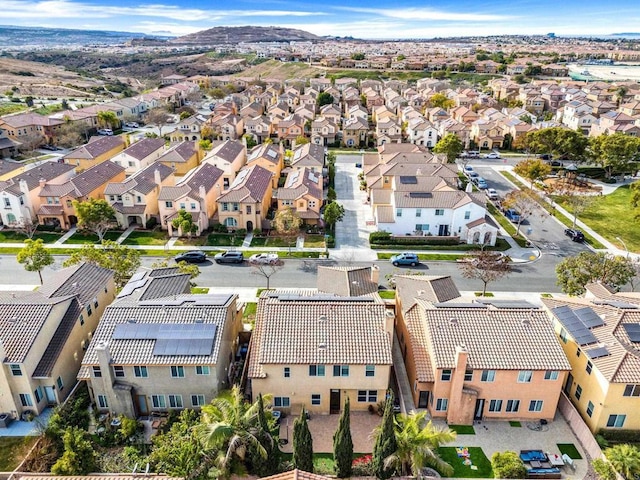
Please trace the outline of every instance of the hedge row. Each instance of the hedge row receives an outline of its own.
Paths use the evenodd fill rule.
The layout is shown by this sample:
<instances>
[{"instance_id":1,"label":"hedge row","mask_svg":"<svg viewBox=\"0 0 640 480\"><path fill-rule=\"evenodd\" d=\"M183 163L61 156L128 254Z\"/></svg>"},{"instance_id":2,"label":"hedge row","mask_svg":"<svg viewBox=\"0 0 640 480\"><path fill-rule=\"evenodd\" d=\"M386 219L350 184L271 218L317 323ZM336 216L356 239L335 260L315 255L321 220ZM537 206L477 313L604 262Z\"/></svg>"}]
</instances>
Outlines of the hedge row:
<instances>
[{"instance_id":1,"label":"hedge row","mask_svg":"<svg viewBox=\"0 0 640 480\"><path fill-rule=\"evenodd\" d=\"M388 232L371 232L369 239L370 245L446 245L444 246L458 245L460 241L459 237L426 236L422 237L408 236L393 236Z\"/></svg>"}]
</instances>

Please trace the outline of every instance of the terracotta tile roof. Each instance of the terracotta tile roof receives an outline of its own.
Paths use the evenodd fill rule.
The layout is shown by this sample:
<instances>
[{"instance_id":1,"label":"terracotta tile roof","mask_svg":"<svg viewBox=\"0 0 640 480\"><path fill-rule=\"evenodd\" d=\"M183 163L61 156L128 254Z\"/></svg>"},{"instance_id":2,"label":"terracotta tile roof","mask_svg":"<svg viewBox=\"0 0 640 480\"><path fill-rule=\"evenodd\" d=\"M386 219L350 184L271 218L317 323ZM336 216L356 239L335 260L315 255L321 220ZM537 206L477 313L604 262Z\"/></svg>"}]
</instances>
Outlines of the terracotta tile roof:
<instances>
[{"instance_id":1,"label":"terracotta tile roof","mask_svg":"<svg viewBox=\"0 0 640 480\"><path fill-rule=\"evenodd\" d=\"M385 331L386 307L377 293L367 297L343 297L307 290L280 290L264 292L258 302L256 325L251 341L251 351L248 378L259 378L264 376L261 364L367 364L390 365L392 361L389 334Z\"/></svg>"},{"instance_id":2,"label":"terracotta tile roof","mask_svg":"<svg viewBox=\"0 0 640 480\"><path fill-rule=\"evenodd\" d=\"M420 308L414 304L404 315L404 319L410 342L413 354L413 359L416 370L417 381L426 383L435 381L434 370L431 361L431 357L428 348L428 341L425 329L425 324L420 314Z\"/></svg>"},{"instance_id":3,"label":"terracotta tile roof","mask_svg":"<svg viewBox=\"0 0 640 480\"><path fill-rule=\"evenodd\" d=\"M105 188L104 195L121 195L127 192L134 191L145 195L151 192L159 184L156 184L155 172L158 171L161 182L174 173L174 169L158 161L152 163L125 180L126 181L115 183L108 183Z\"/></svg>"},{"instance_id":4,"label":"terracotta tile roof","mask_svg":"<svg viewBox=\"0 0 640 480\"><path fill-rule=\"evenodd\" d=\"M275 145L271 144L263 144L255 147L249 152L248 157L247 163L255 161L262 158L275 165L279 165L281 158L280 150Z\"/></svg>"},{"instance_id":5,"label":"terracotta tile roof","mask_svg":"<svg viewBox=\"0 0 640 480\"><path fill-rule=\"evenodd\" d=\"M278 189L277 198L294 200L299 198L304 195L309 195L321 201L323 196L322 184L323 180L320 172L313 172L306 167L300 170L292 170L286 177L285 185Z\"/></svg>"},{"instance_id":6,"label":"terracotta tile roof","mask_svg":"<svg viewBox=\"0 0 640 480\"><path fill-rule=\"evenodd\" d=\"M63 215L64 213L63 207L60 205L54 205L42 204L39 208L37 212L37 215Z\"/></svg>"},{"instance_id":7,"label":"terracotta tile roof","mask_svg":"<svg viewBox=\"0 0 640 480\"><path fill-rule=\"evenodd\" d=\"M155 162L180 163L184 163L190 160L197 152L195 142L189 141L183 141L171 146L169 150L158 158Z\"/></svg>"},{"instance_id":8,"label":"terracotta tile roof","mask_svg":"<svg viewBox=\"0 0 640 480\"><path fill-rule=\"evenodd\" d=\"M325 480L333 477L329 477L311 473L296 469L293 470L266 477L263 477L263 480ZM73 478L70 480L74 480Z\"/></svg>"},{"instance_id":9,"label":"terracotta tile roof","mask_svg":"<svg viewBox=\"0 0 640 480\"><path fill-rule=\"evenodd\" d=\"M75 198L85 197L92 192L112 179L124 172L125 168L110 161L105 161L91 167L72 178L67 182L63 184L47 184L40 190L39 197L57 197L69 195Z\"/></svg>"},{"instance_id":10,"label":"terracotta tile roof","mask_svg":"<svg viewBox=\"0 0 640 480\"><path fill-rule=\"evenodd\" d=\"M19 183L22 179L26 182L27 186L30 191L38 187L41 180L50 181L64 174L74 170L74 166L53 161L49 161L43 163L20 174L13 177L5 183L2 189L17 195L21 194Z\"/></svg>"},{"instance_id":11,"label":"terracotta tile roof","mask_svg":"<svg viewBox=\"0 0 640 480\"><path fill-rule=\"evenodd\" d=\"M270 184L271 184L272 172L258 165L254 165L249 167L244 167L238 174L231 186L218 198L217 202L244 202L255 203L262 202Z\"/></svg>"},{"instance_id":12,"label":"terracotta tile roof","mask_svg":"<svg viewBox=\"0 0 640 480\"><path fill-rule=\"evenodd\" d=\"M324 146L308 143L295 148L291 164L293 166L307 166L322 167L324 164Z\"/></svg>"},{"instance_id":13,"label":"terracotta tile roof","mask_svg":"<svg viewBox=\"0 0 640 480\"><path fill-rule=\"evenodd\" d=\"M45 126L50 126L61 125L65 120L51 118L35 113L21 113L19 114L3 116L1 120L5 123L15 128L19 128L32 125Z\"/></svg>"},{"instance_id":14,"label":"terracotta tile roof","mask_svg":"<svg viewBox=\"0 0 640 480\"><path fill-rule=\"evenodd\" d=\"M144 214L146 209L145 205L140 204L129 206L124 206L122 202L116 202L110 205L119 213L126 215Z\"/></svg>"},{"instance_id":15,"label":"terracotta tile roof","mask_svg":"<svg viewBox=\"0 0 640 480\"><path fill-rule=\"evenodd\" d=\"M129 156L139 160L142 160L150 155L154 152L165 148L165 140L161 138L142 138L142 139L133 144L122 152L125 153Z\"/></svg>"},{"instance_id":16,"label":"terracotta tile roof","mask_svg":"<svg viewBox=\"0 0 640 480\"><path fill-rule=\"evenodd\" d=\"M77 148L73 151L63 157L65 160L76 159L94 159L120 146L124 150L125 142L125 138L118 135L112 136L92 136L88 143Z\"/></svg>"},{"instance_id":17,"label":"terracotta tile roof","mask_svg":"<svg viewBox=\"0 0 640 480\"><path fill-rule=\"evenodd\" d=\"M469 193L458 190L453 191L412 192L406 192L398 191L394 192L395 208L431 208L454 209L470 203L474 203L481 206L485 204L481 194L475 193Z\"/></svg>"},{"instance_id":18,"label":"terracotta tile roof","mask_svg":"<svg viewBox=\"0 0 640 480\"><path fill-rule=\"evenodd\" d=\"M217 146L212 149L208 156L215 156L230 163L234 161L245 149L245 146L241 142L237 141L228 140Z\"/></svg>"},{"instance_id":19,"label":"terracotta tile roof","mask_svg":"<svg viewBox=\"0 0 640 480\"><path fill-rule=\"evenodd\" d=\"M376 211L377 219L378 223L395 223L395 215L394 208L389 205L380 205L376 207Z\"/></svg>"},{"instance_id":20,"label":"terracotta tile roof","mask_svg":"<svg viewBox=\"0 0 640 480\"><path fill-rule=\"evenodd\" d=\"M372 267L330 267L318 266L317 281L318 290L322 292L334 294L340 296L356 296L367 295L378 291L378 284L372 281L371 271Z\"/></svg>"},{"instance_id":21,"label":"terracotta tile roof","mask_svg":"<svg viewBox=\"0 0 640 480\"><path fill-rule=\"evenodd\" d=\"M157 200L168 200L172 201L188 195L194 199L200 199L200 186L204 187L205 193L210 192L224 172L217 167L208 163L202 163L201 165L192 170L175 186L166 186L162 187Z\"/></svg>"},{"instance_id":22,"label":"terracotta tile roof","mask_svg":"<svg viewBox=\"0 0 640 480\"><path fill-rule=\"evenodd\" d=\"M113 275L112 271L98 266L87 263L81 263L70 267L64 268L55 272L47 278L47 282L42 285L38 291L42 295L48 298L59 297L65 297L69 295L76 296L82 305L93 300L103 289Z\"/></svg>"},{"instance_id":23,"label":"terracotta tile roof","mask_svg":"<svg viewBox=\"0 0 640 480\"><path fill-rule=\"evenodd\" d=\"M0 159L0 175L6 175L6 174L21 168L25 166L24 165L20 163L4 159Z\"/></svg>"},{"instance_id":24,"label":"terracotta tile roof","mask_svg":"<svg viewBox=\"0 0 640 480\"><path fill-rule=\"evenodd\" d=\"M420 299L435 303L440 303L449 301L460 297L460 293L455 284L450 276L409 275L394 275L394 279L396 284L396 293L401 303L402 311L407 311Z\"/></svg>"}]
</instances>

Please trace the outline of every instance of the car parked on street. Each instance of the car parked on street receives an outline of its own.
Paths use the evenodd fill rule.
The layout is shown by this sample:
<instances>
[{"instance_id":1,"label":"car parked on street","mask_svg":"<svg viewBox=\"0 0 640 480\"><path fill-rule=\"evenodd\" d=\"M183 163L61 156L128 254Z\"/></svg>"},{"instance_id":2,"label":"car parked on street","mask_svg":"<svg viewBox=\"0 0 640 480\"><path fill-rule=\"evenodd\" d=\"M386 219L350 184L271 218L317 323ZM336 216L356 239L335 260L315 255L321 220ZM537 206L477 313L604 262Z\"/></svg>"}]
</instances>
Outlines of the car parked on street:
<instances>
[{"instance_id":1,"label":"car parked on street","mask_svg":"<svg viewBox=\"0 0 640 480\"><path fill-rule=\"evenodd\" d=\"M478 172L472 171L467 174L467 175L473 182L474 180L474 179L479 177L479 174L477 173Z\"/></svg>"},{"instance_id":2,"label":"car parked on street","mask_svg":"<svg viewBox=\"0 0 640 480\"><path fill-rule=\"evenodd\" d=\"M472 172L474 172L474 170L472 166L470 165L465 165L463 170L465 174L469 175Z\"/></svg>"},{"instance_id":3,"label":"car parked on street","mask_svg":"<svg viewBox=\"0 0 640 480\"><path fill-rule=\"evenodd\" d=\"M112 130L107 128L102 128L104 129L98 129L97 131L98 135L107 136L111 136L113 135L113 131Z\"/></svg>"},{"instance_id":4,"label":"car parked on street","mask_svg":"<svg viewBox=\"0 0 640 480\"><path fill-rule=\"evenodd\" d=\"M585 238L583 232L580 232L582 231L576 229L566 228L564 231L565 235L569 237L572 241L577 242L584 242Z\"/></svg>"},{"instance_id":5,"label":"car parked on street","mask_svg":"<svg viewBox=\"0 0 640 480\"><path fill-rule=\"evenodd\" d=\"M497 152L491 152L484 155L485 160L486 159L500 159L501 157L499 153Z\"/></svg>"},{"instance_id":6,"label":"car parked on street","mask_svg":"<svg viewBox=\"0 0 640 480\"><path fill-rule=\"evenodd\" d=\"M493 188L488 188L485 193L490 200L498 200L499 196L497 191Z\"/></svg>"},{"instance_id":7,"label":"car parked on street","mask_svg":"<svg viewBox=\"0 0 640 480\"><path fill-rule=\"evenodd\" d=\"M417 266L420 262L418 255L416 253L404 252L399 254L398 254L391 257L390 260L393 266Z\"/></svg>"},{"instance_id":8,"label":"car parked on street","mask_svg":"<svg viewBox=\"0 0 640 480\"><path fill-rule=\"evenodd\" d=\"M139 128L139 124L136 122L126 122L124 125L125 127L130 128Z\"/></svg>"},{"instance_id":9,"label":"car parked on street","mask_svg":"<svg viewBox=\"0 0 640 480\"><path fill-rule=\"evenodd\" d=\"M256 264L267 264L274 265L279 262L279 257L277 252L273 252L271 253L260 253L252 255L249 259L249 263Z\"/></svg>"},{"instance_id":10,"label":"car parked on street","mask_svg":"<svg viewBox=\"0 0 640 480\"><path fill-rule=\"evenodd\" d=\"M488 187L486 180L482 177L478 177L473 180L479 189L487 189Z\"/></svg>"},{"instance_id":11,"label":"car parked on street","mask_svg":"<svg viewBox=\"0 0 640 480\"><path fill-rule=\"evenodd\" d=\"M507 219L508 219L514 223L519 223L520 221L520 214L514 209L507 209L504 214Z\"/></svg>"},{"instance_id":12,"label":"car parked on street","mask_svg":"<svg viewBox=\"0 0 640 480\"><path fill-rule=\"evenodd\" d=\"M181 262L183 261L189 263L201 263L206 261L207 257L206 252L197 250L189 251L177 255L173 258L177 262Z\"/></svg>"},{"instance_id":13,"label":"car parked on street","mask_svg":"<svg viewBox=\"0 0 640 480\"><path fill-rule=\"evenodd\" d=\"M214 256L214 260L217 264L228 263L234 263L239 264L244 262L244 256L242 252L238 251L234 251L230 250L231 251L227 251L219 253Z\"/></svg>"}]
</instances>

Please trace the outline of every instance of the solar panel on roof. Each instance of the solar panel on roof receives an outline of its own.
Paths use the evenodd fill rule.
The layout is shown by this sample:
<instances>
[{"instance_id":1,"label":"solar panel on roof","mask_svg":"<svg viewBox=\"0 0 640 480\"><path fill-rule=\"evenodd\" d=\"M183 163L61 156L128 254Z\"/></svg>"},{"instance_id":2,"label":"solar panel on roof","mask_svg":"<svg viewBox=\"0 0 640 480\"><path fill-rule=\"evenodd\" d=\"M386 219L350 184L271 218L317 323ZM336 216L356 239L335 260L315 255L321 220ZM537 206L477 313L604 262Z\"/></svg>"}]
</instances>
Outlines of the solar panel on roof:
<instances>
[{"instance_id":1,"label":"solar panel on roof","mask_svg":"<svg viewBox=\"0 0 640 480\"><path fill-rule=\"evenodd\" d=\"M554 315L580 346L582 346L597 343L597 339L593 334L577 316L571 308L565 305L551 309Z\"/></svg>"},{"instance_id":2,"label":"solar panel on roof","mask_svg":"<svg viewBox=\"0 0 640 480\"><path fill-rule=\"evenodd\" d=\"M577 309L573 310L574 313L581 321L587 328L592 328L604 325L604 321L602 319L594 310L589 307L584 307Z\"/></svg>"},{"instance_id":3,"label":"solar panel on roof","mask_svg":"<svg viewBox=\"0 0 640 480\"><path fill-rule=\"evenodd\" d=\"M131 282L135 282L141 280L145 277L145 272L139 272L137 273L136 273L131 277L129 281Z\"/></svg>"},{"instance_id":4,"label":"solar panel on roof","mask_svg":"<svg viewBox=\"0 0 640 480\"><path fill-rule=\"evenodd\" d=\"M410 198L431 198L432 196L433 195L429 192L410 192L409 195Z\"/></svg>"},{"instance_id":5,"label":"solar panel on roof","mask_svg":"<svg viewBox=\"0 0 640 480\"><path fill-rule=\"evenodd\" d=\"M625 330L631 342L635 343L640 342L640 324L636 323L623 323L623 327Z\"/></svg>"},{"instance_id":6,"label":"solar panel on roof","mask_svg":"<svg viewBox=\"0 0 640 480\"><path fill-rule=\"evenodd\" d=\"M588 350L585 352L589 358L594 359L610 355L610 353L606 347L600 347Z\"/></svg>"},{"instance_id":7,"label":"solar panel on roof","mask_svg":"<svg viewBox=\"0 0 640 480\"><path fill-rule=\"evenodd\" d=\"M400 176L400 183L403 184L417 184L417 177L415 176Z\"/></svg>"},{"instance_id":8,"label":"solar panel on roof","mask_svg":"<svg viewBox=\"0 0 640 480\"><path fill-rule=\"evenodd\" d=\"M374 302L374 299L371 297L349 297L326 295L320 295L308 296L292 294L287 294L283 295L278 295L279 300L284 301L318 302L319 301L344 302Z\"/></svg>"},{"instance_id":9,"label":"solar panel on roof","mask_svg":"<svg viewBox=\"0 0 640 480\"><path fill-rule=\"evenodd\" d=\"M471 302L469 303L435 303L434 306L438 308L482 308L486 309L488 306L482 303Z\"/></svg>"},{"instance_id":10,"label":"solar panel on roof","mask_svg":"<svg viewBox=\"0 0 640 480\"><path fill-rule=\"evenodd\" d=\"M638 309L638 306L627 302L612 300L601 300L597 301L592 302L599 305L606 305L622 309Z\"/></svg>"},{"instance_id":11,"label":"solar panel on roof","mask_svg":"<svg viewBox=\"0 0 640 480\"><path fill-rule=\"evenodd\" d=\"M498 308L503 308L507 309L511 308L516 309L539 309L536 305L526 301L512 300L499 300L483 299L479 299L476 301L485 304L489 304L494 306Z\"/></svg>"}]
</instances>

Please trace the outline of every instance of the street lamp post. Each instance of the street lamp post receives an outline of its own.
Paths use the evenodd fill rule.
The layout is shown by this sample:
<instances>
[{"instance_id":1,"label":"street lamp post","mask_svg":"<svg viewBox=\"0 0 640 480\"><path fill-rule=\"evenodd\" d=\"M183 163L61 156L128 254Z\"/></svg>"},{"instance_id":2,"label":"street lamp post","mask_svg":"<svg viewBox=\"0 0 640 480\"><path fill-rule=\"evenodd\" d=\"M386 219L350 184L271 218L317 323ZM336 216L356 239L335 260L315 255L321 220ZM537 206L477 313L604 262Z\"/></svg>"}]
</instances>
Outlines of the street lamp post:
<instances>
[{"instance_id":1,"label":"street lamp post","mask_svg":"<svg viewBox=\"0 0 640 480\"><path fill-rule=\"evenodd\" d=\"M626 258L629 259L629 251L627 247L625 242L618 236L616 236L616 239L621 242L625 250L626 254Z\"/></svg>"}]
</instances>

